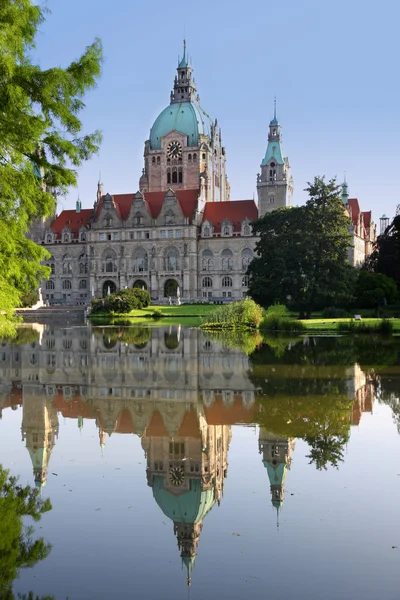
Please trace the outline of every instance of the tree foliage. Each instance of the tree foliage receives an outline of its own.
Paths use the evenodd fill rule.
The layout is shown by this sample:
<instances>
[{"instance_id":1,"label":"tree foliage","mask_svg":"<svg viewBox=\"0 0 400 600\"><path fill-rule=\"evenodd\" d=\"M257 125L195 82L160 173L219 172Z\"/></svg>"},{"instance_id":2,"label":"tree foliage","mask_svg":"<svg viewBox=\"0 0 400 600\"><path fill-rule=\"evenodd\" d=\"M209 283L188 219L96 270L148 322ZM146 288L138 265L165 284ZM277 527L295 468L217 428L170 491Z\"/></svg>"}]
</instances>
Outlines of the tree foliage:
<instances>
[{"instance_id":1,"label":"tree foliage","mask_svg":"<svg viewBox=\"0 0 400 600\"><path fill-rule=\"evenodd\" d=\"M351 296L354 274L354 269L347 263L347 252L352 240L348 230L350 222L345 212L339 193L339 188L333 178L327 184L323 178L316 177L306 190L309 194L309 199L305 206L279 209L265 215L253 224L253 232L261 237L256 247L258 256L251 263L248 271L250 278L249 293L256 301L265 306L278 302L290 304L309 316L315 308L347 302Z\"/></svg>"},{"instance_id":2,"label":"tree foliage","mask_svg":"<svg viewBox=\"0 0 400 600\"><path fill-rule=\"evenodd\" d=\"M41 500L39 491L29 486L21 486L15 477L11 477L8 472L0 466L0 598L13 598L12 591L12 582L17 576L20 569L33 567L36 563L44 559L49 553L52 547L41 538L32 539L32 528L25 524L27 516L37 522L45 512L51 510L50 500Z\"/></svg>"},{"instance_id":3,"label":"tree foliage","mask_svg":"<svg viewBox=\"0 0 400 600\"><path fill-rule=\"evenodd\" d=\"M149 291L138 288L127 288L120 291L110 294L106 298L92 300L92 313L128 313L135 309L140 309L148 307L151 301Z\"/></svg>"},{"instance_id":4,"label":"tree foliage","mask_svg":"<svg viewBox=\"0 0 400 600\"><path fill-rule=\"evenodd\" d=\"M398 298L398 293L395 281L389 277L380 273L375 273L365 270L361 270L357 279L354 292L354 305L360 308L373 308L385 302L389 304L393 304L397 302Z\"/></svg>"},{"instance_id":5,"label":"tree foliage","mask_svg":"<svg viewBox=\"0 0 400 600\"><path fill-rule=\"evenodd\" d=\"M100 132L85 133L79 116L84 106L83 98L86 92L95 86L101 71L102 53L101 42L97 40L66 68L54 67L44 70L32 60L36 34L45 17L45 10L28 0L3 0L0 4L0 264L0 313L10 316L18 304L22 293L38 287L38 282L48 274L48 268L42 266L42 260L49 255L44 248L37 245L26 235L32 223L53 214L56 196L65 193L69 186L77 184L77 167L97 151L101 138Z\"/></svg>"},{"instance_id":6,"label":"tree foliage","mask_svg":"<svg viewBox=\"0 0 400 600\"><path fill-rule=\"evenodd\" d=\"M392 222L383 234L378 237L373 251L367 262L366 267L376 273L380 273L394 280L400 290L400 215L396 215Z\"/></svg>"}]
</instances>

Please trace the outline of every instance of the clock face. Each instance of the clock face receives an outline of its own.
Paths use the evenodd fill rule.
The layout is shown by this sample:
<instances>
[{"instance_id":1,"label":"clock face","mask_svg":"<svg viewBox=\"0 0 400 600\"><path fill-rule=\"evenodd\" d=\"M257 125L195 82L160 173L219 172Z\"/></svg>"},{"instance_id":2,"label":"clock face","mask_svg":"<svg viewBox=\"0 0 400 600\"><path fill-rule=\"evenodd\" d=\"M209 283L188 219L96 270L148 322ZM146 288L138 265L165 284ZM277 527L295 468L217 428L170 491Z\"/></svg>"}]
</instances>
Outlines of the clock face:
<instances>
[{"instance_id":1,"label":"clock face","mask_svg":"<svg viewBox=\"0 0 400 600\"><path fill-rule=\"evenodd\" d=\"M177 158L181 156L182 154L182 146L180 142L178 141L172 141L168 144L167 149L167 154L168 158Z\"/></svg>"},{"instance_id":2,"label":"clock face","mask_svg":"<svg viewBox=\"0 0 400 600\"><path fill-rule=\"evenodd\" d=\"M179 466L171 466L169 472L169 477L170 481L173 485L177 487L181 485L182 485L183 482L185 477L183 467Z\"/></svg>"}]
</instances>

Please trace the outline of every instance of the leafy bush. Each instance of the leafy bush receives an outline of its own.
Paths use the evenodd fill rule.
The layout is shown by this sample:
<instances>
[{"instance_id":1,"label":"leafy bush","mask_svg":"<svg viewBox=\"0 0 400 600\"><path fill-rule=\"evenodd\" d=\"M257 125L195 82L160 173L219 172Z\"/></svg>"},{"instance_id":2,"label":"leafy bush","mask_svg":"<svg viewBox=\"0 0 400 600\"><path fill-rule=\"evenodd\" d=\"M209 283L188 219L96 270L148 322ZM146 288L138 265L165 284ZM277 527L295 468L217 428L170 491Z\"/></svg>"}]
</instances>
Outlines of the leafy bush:
<instances>
[{"instance_id":1,"label":"leafy bush","mask_svg":"<svg viewBox=\"0 0 400 600\"><path fill-rule=\"evenodd\" d=\"M21 295L20 305L22 308L35 306L34 305L38 302L39 298L39 297L37 289L33 289L35 290L30 290L26 292Z\"/></svg>"},{"instance_id":2,"label":"leafy bush","mask_svg":"<svg viewBox=\"0 0 400 600\"><path fill-rule=\"evenodd\" d=\"M380 305L397 303L398 298L398 293L396 283L394 280L380 273L372 273L365 270L361 270L356 283L354 293L354 306L361 308L372 308Z\"/></svg>"},{"instance_id":3,"label":"leafy bush","mask_svg":"<svg viewBox=\"0 0 400 600\"><path fill-rule=\"evenodd\" d=\"M262 319L262 308L250 298L246 298L245 300L236 302L226 305L221 306L207 315L201 326L206 329L254 329L258 327Z\"/></svg>"},{"instance_id":4,"label":"leafy bush","mask_svg":"<svg viewBox=\"0 0 400 600\"><path fill-rule=\"evenodd\" d=\"M113 293L102 299L92 299L92 314L101 313L128 313L135 309L141 309L150 305L150 296L148 291L137 288L126 288L126 289Z\"/></svg>"},{"instance_id":5,"label":"leafy bush","mask_svg":"<svg viewBox=\"0 0 400 600\"><path fill-rule=\"evenodd\" d=\"M161 310L159 309L155 309L151 314L150 316L155 320L159 320L160 319L164 316Z\"/></svg>"},{"instance_id":6,"label":"leafy bush","mask_svg":"<svg viewBox=\"0 0 400 600\"><path fill-rule=\"evenodd\" d=\"M322 312L322 317L325 318L347 318L349 317L349 313L345 309L336 307L326 307Z\"/></svg>"},{"instance_id":7,"label":"leafy bush","mask_svg":"<svg viewBox=\"0 0 400 600\"><path fill-rule=\"evenodd\" d=\"M266 310L266 315L276 315L282 317L290 316L289 315L289 311L287 307L283 304L277 303L274 304L269 306Z\"/></svg>"},{"instance_id":8,"label":"leafy bush","mask_svg":"<svg viewBox=\"0 0 400 600\"><path fill-rule=\"evenodd\" d=\"M278 314L267 314L262 321L260 325L260 329L269 331L298 332L305 330L305 325L300 321L286 317L279 316Z\"/></svg>"}]
</instances>

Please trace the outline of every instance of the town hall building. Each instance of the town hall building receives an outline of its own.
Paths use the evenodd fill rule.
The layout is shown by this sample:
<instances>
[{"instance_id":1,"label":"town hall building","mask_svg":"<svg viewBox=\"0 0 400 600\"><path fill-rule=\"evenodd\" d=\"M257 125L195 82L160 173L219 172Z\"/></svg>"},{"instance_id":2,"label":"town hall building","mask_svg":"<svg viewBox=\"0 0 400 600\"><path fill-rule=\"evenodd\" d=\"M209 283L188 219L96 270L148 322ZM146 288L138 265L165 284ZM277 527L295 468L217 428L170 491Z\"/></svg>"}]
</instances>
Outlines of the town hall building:
<instances>
[{"instance_id":1,"label":"town hall building","mask_svg":"<svg viewBox=\"0 0 400 600\"><path fill-rule=\"evenodd\" d=\"M268 143L257 179L258 207L253 199L232 201L226 170L226 153L217 119L213 121L201 106L185 44L182 57L178 64L169 104L157 117L144 144L144 165L136 193L116 194L105 193L99 180L94 207L84 209L78 199L75 210L66 210L34 227L32 237L52 254L47 263L51 268L51 277L42 283L42 297L49 304L88 304L93 297L99 298L126 287L139 287L148 290L153 301L162 302L180 295L183 301L203 300L218 301L239 300L247 295L248 285L247 267L253 258L257 238L252 234L251 222L267 212L289 205L293 188L288 159L283 155L280 126L275 112L269 126ZM364 239L357 245L361 250L367 246Z\"/></svg>"}]
</instances>

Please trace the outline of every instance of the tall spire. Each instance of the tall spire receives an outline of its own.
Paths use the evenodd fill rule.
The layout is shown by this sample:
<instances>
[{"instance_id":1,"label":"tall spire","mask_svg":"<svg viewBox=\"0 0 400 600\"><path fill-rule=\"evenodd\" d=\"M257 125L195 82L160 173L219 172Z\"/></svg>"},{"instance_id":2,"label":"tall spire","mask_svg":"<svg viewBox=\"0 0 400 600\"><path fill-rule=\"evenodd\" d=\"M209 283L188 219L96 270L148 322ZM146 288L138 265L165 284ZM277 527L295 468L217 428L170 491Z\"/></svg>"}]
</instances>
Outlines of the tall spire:
<instances>
[{"instance_id":1,"label":"tall spire","mask_svg":"<svg viewBox=\"0 0 400 600\"><path fill-rule=\"evenodd\" d=\"M271 120L270 125L271 126L277 126L278 124L277 116L276 95L274 98L274 118Z\"/></svg>"},{"instance_id":2,"label":"tall spire","mask_svg":"<svg viewBox=\"0 0 400 600\"><path fill-rule=\"evenodd\" d=\"M192 76L192 72L193 70L188 59L186 45L186 41L184 38L183 45L183 56L181 60L178 59L177 75L175 76L174 83L174 88L171 94L171 103L193 102L196 97L196 87L195 82Z\"/></svg>"},{"instance_id":3,"label":"tall spire","mask_svg":"<svg viewBox=\"0 0 400 600\"><path fill-rule=\"evenodd\" d=\"M186 55L186 39L184 39L183 42L183 56L180 62L179 63L178 68L187 68L188 66L188 59Z\"/></svg>"},{"instance_id":4,"label":"tall spire","mask_svg":"<svg viewBox=\"0 0 400 600\"><path fill-rule=\"evenodd\" d=\"M345 172L344 181L342 184L342 188L341 197L344 204L347 205L349 197L347 179L346 174Z\"/></svg>"}]
</instances>

